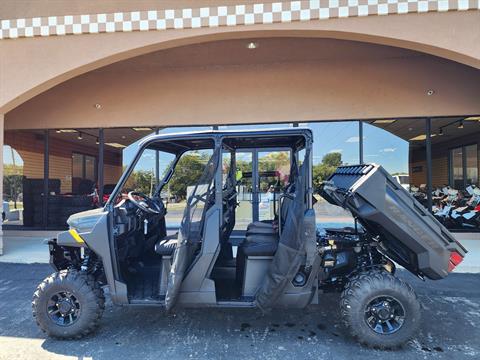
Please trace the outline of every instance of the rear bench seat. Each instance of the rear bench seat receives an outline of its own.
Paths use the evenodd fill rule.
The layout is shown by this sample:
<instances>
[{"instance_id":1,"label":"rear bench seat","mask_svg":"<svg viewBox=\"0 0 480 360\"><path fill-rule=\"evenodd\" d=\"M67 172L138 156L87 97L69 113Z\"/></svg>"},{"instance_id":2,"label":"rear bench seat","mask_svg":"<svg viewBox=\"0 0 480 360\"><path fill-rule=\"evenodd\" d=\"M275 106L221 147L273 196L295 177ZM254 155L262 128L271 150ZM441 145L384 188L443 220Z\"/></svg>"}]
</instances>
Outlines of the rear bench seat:
<instances>
[{"instance_id":1,"label":"rear bench seat","mask_svg":"<svg viewBox=\"0 0 480 360\"><path fill-rule=\"evenodd\" d=\"M278 246L279 232L278 220L276 221L259 221L252 223L247 227L246 238L240 247L244 255L249 256L273 256L275 253ZM293 202L290 196L285 196L280 206L280 221L284 221L286 219L290 206ZM294 187L289 185L284 193L288 194L292 192Z\"/></svg>"},{"instance_id":2,"label":"rear bench seat","mask_svg":"<svg viewBox=\"0 0 480 360\"><path fill-rule=\"evenodd\" d=\"M278 244L278 235L275 234L271 235L253 234L247 237L240 247L244 255L249 256L273 256L277 250Z\"/></svg>"},{"instance_id":3,"label":"rear bench seat","mask_svg":"<svg viewBox=\"0 0 480 360\"><path fill-rule=\"evenodd\" d=\"M269 220L267 221L257 221L249 224L247 228L247 237L252 234L274 234L278 235L279 231L278 226L278 220ZM285 220L290 204L292 200L288 195L294 194L294 188L293 184L287 186L282 197L283 197L283 201L281 201L280 209L279 213L280 219Z\"/></svg>"}]
</instances>

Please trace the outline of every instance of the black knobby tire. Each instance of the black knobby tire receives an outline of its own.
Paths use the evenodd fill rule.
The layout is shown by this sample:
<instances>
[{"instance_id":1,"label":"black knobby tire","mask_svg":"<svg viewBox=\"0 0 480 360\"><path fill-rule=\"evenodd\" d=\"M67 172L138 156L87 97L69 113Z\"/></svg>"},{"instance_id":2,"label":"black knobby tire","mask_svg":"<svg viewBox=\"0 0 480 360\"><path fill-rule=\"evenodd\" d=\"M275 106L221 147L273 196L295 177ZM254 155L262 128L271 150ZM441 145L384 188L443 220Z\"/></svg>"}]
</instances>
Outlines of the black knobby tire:
<instances>
[{"instance_id":1,"label":"black knobby tire","mask_svg":"<svg viewBox=\"0 0 480 360\"><path fill-rule=\"evenodd\" d=\"M102 316L105 306L105 299L103 291L97 282L93 278L84 273L73 270L63 270L49 276L39 285L34 293L32 302L33 316L41 329L51 337L62 339L78 339L87 335L96 329ZM75 311L75 319L69 324L60 325L59 322L52 318L59 317L58 309L52 309L52 299L63 299L66 293L69 299L74 299L76 306L72 306L72 315ZM65 294L60 296L56 294Z\"/></svg>"},{"instance_id":2,"label":"black knobby tire","mask_svg":"<svg viewBox=\"0 0 480 360\"><path fill-rule=\"evenodd\" d=\"M370 271L353 276L350 280L341 295L340 309L343 322L350 334L361 343L374 348L387 349L397 348L413 337L419 328L421 317L420 304L412 287L402 280L397 278L385 271ZM372 304L385 303L392 301L393 306L388 305L388 309L396 308L396 314L391 316L399 321L388 323L388 327L382 323L380 327L375 329L370 325L378 320L371 315ZM386 330L382 334L382 329Z\"/></svg>"}]
</instances>

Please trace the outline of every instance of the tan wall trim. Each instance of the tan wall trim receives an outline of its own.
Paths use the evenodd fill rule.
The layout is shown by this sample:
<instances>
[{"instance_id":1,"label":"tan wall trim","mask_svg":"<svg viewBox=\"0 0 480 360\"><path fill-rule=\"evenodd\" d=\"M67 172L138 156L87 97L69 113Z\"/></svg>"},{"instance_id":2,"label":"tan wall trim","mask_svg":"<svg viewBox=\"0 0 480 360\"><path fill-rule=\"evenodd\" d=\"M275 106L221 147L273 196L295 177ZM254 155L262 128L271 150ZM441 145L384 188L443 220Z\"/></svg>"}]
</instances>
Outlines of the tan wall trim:
<instances>
[{"instance_id":1,"label":"tan wall trim","mask_svg":"<svg viewBox=\"0 0 480 360\"><path fill-rule=\"evenodd\" d=\"M480 8L480 0L324 0L303 0L268 3L243 4L193 8L153 10L92 14L70 15L12 19L5 19L0 21L0 39L9 39L40 36L89 34L123 32L178 29L213 28L225 26L259 25L300 21L324 20L328 19L383 15L417 13L475 10Z\"/></svg>"}]
</instances>

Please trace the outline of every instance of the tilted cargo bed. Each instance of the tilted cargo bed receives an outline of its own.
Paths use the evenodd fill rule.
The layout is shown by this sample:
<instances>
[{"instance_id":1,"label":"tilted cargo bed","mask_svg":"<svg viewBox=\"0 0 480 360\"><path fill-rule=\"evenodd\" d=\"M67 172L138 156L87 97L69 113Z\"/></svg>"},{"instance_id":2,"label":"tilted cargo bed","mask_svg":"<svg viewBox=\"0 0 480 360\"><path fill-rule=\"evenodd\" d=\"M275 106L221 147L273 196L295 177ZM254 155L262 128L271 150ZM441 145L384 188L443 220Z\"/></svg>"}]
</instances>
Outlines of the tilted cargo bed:
<instances>
[{"instance_id":1,"label":"tilted cargo bed","mask_svg":"<svg viewBox=\"0 0 480 360\"><path fill-rule=\"evenodd\" d=\"M322 186L321 193L324 198L331 203L349 209L367 231L380 241L380 247L387 256L415 274L425 276L431 279L441 279L448 275L449 270L462 260L467 251L452 235L431 213L418 202L379 165L369 164L367 165L341 166L336 171Z\"/></svg>"}]
</instances>

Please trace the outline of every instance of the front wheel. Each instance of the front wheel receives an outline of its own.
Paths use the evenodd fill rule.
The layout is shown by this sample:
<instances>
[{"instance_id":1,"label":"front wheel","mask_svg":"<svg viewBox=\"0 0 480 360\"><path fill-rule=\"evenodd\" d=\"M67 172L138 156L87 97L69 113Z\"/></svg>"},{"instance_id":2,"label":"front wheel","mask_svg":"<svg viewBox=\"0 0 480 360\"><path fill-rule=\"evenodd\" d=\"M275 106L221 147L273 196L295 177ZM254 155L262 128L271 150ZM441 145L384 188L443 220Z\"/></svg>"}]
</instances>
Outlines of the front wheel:
<instances>
[{"instance_id":1,"label":"front wheel","mask_svg":"<svg viewBox=\"0 0 480 360\"><path fill-rule=\"evenodd\" d=\"M33 316L41 329L50 336L57 338L64 339L80 338L90 333L96 328L103 313L105 300L103 291L93 278L84 273L73 270L63 270L49 276L39 285L34 293L32 302Z\"/></svg>"},{"instance_id":2,"label":"front wheel","mask_svg":"<svg viewBox=\"0 0 480 360\"><path fill-rule=\"evenodd\" d=\"M405 282L384 271L370 271L355 276L348 282L341 296L341 315L345 325L352 336L365 345L377 348L386 349L399 347L414 336L420 324L420 305L412 287Z\"/></svg>"}]
</instances>

